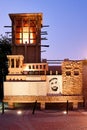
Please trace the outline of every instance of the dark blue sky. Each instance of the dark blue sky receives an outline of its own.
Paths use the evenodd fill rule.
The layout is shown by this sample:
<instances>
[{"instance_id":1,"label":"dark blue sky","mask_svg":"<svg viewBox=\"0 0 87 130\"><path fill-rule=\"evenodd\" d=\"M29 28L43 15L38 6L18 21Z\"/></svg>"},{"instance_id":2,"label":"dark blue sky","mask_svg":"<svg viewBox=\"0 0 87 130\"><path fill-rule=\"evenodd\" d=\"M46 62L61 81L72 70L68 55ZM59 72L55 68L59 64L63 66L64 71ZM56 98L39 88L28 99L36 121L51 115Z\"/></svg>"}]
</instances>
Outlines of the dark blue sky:
<instances>
[{"instance_id":1,"label":"dark blue sky","mask_svg":"<svg viewBox=\"0 0 87 130\"><path fill-rule=\"evenodd\" d=\"M44 42L42 40L42 44L48 44L51 46L48 48L42 48L42 50L46 50L47 51L42 53L42 58L53 59L63 59L67 58L72 59L82 59L87 58L87 0L42 0L1 0L0 3L0 26L0 34L4 34L6 33L4 32L9 30L3 27L3 26L7 25L11 25L11 23L10 19L8 15L10 13L33 13L42 12L43 14L43 24L45 25L49 25L50 27L45 29L48 31L48 37L47 35L48 40Z\"/></svg>"}]
</instances>

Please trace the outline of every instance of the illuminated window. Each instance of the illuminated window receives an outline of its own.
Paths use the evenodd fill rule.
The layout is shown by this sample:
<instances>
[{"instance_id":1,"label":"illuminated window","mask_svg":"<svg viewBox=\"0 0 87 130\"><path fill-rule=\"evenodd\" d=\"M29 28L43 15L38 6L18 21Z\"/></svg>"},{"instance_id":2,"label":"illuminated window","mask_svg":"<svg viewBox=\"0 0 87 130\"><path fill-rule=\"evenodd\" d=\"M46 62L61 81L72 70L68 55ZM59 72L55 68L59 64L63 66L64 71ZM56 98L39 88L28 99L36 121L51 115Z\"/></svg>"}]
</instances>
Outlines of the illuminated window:
<instances>
[{"instance_id":1,"label":"illuminated window","mask_svg":"<svg viewBox=\"0 0 87 130\"><path fill-rule=\"evenodd\" d=\"M32 23L34 22L27 20L29 19L25 20L19 19L21 20L17 20L16 22L15 29L15 36L16 44L26 44L24 43L31 44L35 44L36 42L36 23Z\"/></svg>"},{"instance_id":2,"label":"illuminated window","mask_svg":"<svg viewBox=\"0 0 87 130\"><path fill-rule=\"evenodd\" d=\"M24 45L25 43L29 43L29 28L27 27L23 27L23 41Z\"/></svg>"}]
</instances>

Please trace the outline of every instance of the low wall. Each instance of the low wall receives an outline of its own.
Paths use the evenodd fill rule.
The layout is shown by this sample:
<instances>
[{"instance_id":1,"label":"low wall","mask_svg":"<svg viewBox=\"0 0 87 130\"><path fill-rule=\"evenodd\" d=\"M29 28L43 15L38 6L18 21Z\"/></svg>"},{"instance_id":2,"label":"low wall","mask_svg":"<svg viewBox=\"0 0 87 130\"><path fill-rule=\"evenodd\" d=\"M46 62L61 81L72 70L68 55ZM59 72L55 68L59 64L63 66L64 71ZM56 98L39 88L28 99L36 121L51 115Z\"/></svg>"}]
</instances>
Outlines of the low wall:
<instances>
[{"instance_id":1,"label":"low wall","mask_svg":"<svg viewBox=\"0 0 87 130\"><path fill-rule=\"evenodd\" d=\"M4 102L8 102L9 106L10 107L14 107L13 104L16 103L31 103L36 101L41 104L41 109L45 109L45 103L61 103L59 102L63 103L68 101L69 102L73 103L73 108L78 108L78 104L79 102L83 102L83 97L81 95L75 96L70 96L72 95L68 96L64 96L60 95L62 96L5 96L4 98Z\"/></svg>"}]
</instances>

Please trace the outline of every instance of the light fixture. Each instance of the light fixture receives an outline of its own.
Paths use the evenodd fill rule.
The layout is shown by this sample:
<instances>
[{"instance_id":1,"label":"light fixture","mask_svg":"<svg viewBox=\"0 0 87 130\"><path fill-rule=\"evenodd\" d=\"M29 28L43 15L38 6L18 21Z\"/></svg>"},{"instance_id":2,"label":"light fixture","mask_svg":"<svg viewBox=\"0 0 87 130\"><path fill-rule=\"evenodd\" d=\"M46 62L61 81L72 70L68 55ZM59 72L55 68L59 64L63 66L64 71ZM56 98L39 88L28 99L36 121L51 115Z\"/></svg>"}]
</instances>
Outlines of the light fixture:
<instances>
[{"instance_id":1,"label":"light fixture","mask_svg":"<svg viewBox=\"0 0 87 130\"><path fill-rule=\"evenodd\" d=\"M18 115L21 115L22 113L21 109L20 111L19 109L17 112Z\"/></svg>"},{"instance_id":2,"label":"light fixture","mask_svg":"<svg viewBox=\"0 0 87 130\"><path fill-rule=\"evenodd\" d=\"M66 109L64 112L63 110L63 114L67 114L67 113Z\"/></svg>"}]
</instances>

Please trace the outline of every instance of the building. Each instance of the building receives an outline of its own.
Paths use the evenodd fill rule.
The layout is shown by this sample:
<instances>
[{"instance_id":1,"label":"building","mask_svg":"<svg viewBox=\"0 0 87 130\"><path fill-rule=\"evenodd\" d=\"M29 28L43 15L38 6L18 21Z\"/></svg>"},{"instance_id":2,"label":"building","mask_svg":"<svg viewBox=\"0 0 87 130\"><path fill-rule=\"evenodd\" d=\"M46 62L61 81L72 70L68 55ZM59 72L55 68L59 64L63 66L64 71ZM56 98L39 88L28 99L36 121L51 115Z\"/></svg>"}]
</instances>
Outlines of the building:
<instances>
[{"instance_id":1,"label":"building","mask_svg":"<svg viewBox=\"0 0 87 130\"><path fill-rule=\"evenodd\" d=\"M67 59L62 61L60 65L53 66L48 64L48 60L42 60L41 62L41 38L42 40L41 34L46 34L46 32L42 32L41 30L44 26L43 25L43 14L41 13L31 13L27 14L9 14L10 17L12 22L12 55L8 55L9 69L9 73L6 77L6 81L4 83L4 102L8 103L9 107L13 108L15 103L32 103L36 101L40 104L41 109L45 109L47 104L52 103L65 103L68 101L69 104L72 104L73 108L78 108L79 104L81 103L83 104L85 100L85 105L86 107L86 103L87 95L85 89L85 87L86 81L84 85L84 83L87 69L86 70L87 63L84 61L77 60L77 61Z\"/></svg>"}]
</instances>

